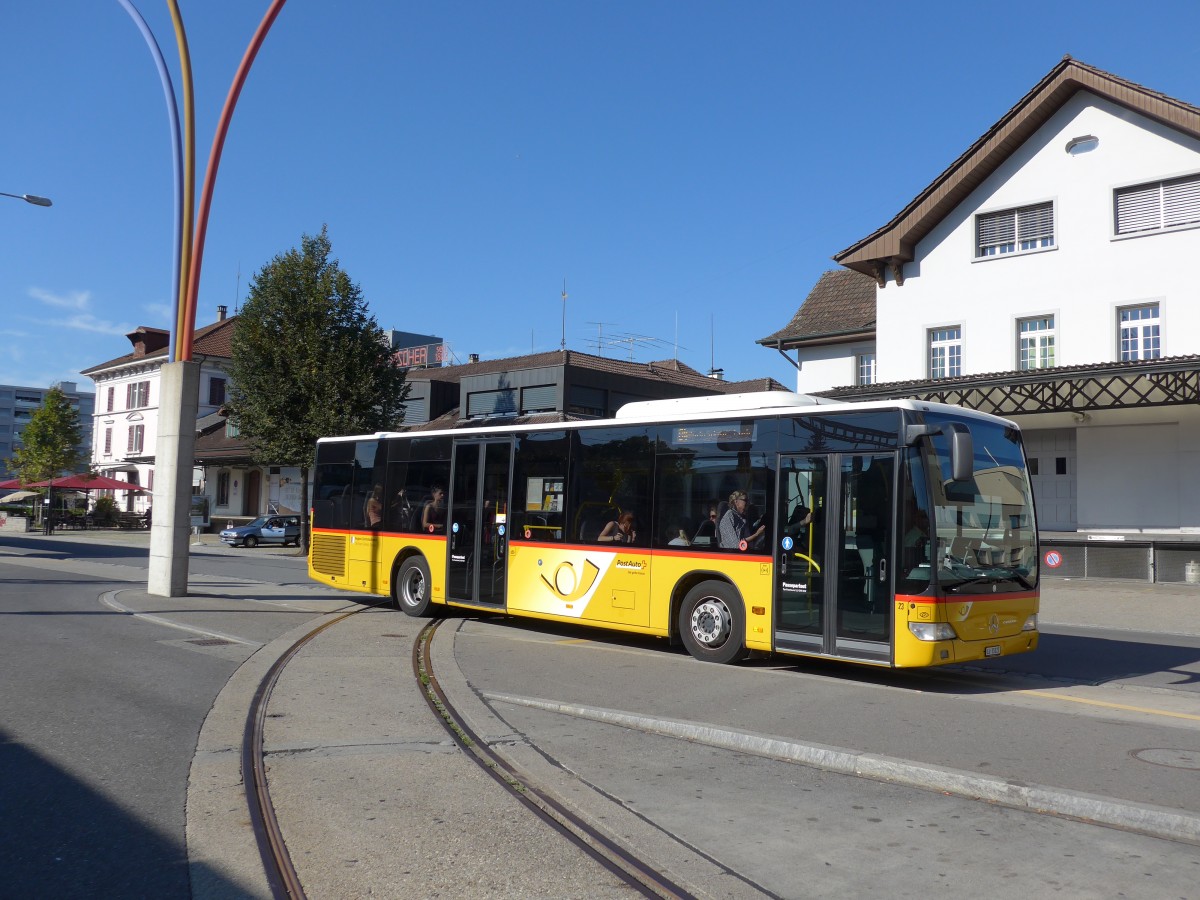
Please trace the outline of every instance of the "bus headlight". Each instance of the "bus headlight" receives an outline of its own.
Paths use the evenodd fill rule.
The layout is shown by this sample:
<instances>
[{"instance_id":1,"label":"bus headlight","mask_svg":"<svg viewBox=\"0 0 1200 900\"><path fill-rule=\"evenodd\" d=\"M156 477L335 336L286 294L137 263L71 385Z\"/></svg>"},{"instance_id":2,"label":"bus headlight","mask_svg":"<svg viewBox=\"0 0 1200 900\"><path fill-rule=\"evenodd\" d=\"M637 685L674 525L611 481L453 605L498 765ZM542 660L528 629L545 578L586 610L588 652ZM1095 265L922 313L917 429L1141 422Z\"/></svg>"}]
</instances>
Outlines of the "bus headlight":
<instances>
[{"instance_id":1,"label":"bus headlight","mask_svg":"<svg viewBox=\"0 0 1200 900\"><path fill-rule=\"evenodd\" d=\"M936 641L954 640L958 637L952 626L948 623L933 623L909 622L908 626L911 632L918 640L931 642Z\"/></svg>"},{"instance_id":2,"label":"bus headlight","mask_svg":"<svg viewBox=\"0 0 1200 900\"><path fill-rule=\"evenodd\" d=\"M1038 614L1032 614L1027 617L1021 631L1036 631L1038 622Z\"/></svg>"}]
</instances>

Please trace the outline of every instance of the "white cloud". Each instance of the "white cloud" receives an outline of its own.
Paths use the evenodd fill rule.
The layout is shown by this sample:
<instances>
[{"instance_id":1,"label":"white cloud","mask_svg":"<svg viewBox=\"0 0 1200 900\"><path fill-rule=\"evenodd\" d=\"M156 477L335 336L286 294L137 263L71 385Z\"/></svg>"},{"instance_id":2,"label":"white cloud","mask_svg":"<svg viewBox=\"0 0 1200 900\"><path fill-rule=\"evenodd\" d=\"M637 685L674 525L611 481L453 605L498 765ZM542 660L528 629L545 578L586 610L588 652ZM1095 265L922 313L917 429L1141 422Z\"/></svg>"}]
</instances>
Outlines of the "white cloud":
<instances>
[{"instance_id":1,"label":"white cloud","mask_svg":"<svg viewBox=\"0 0 1200 900\"><path fill-rule=\"evenodd\" d=\"M43 324L88 332L122 336L134 330L136 326L125 323L115 323L105 320L98 319L90 314L83 314L69 317L65 319L48 321Z\"/></svg>"},{"instance_id":2,"label":"white cloud","mask_svg":"<svg viewBox=\"0 0 1200 900\"><path fill-rule=\"evenodd\" d=\"M64 295L55 293L36 287L31 287L28 292L30 297L41 302L46 305L61 308L80 310L85 310L90 306L91 295L89 291L73 291Z\"/></svg>"}]
</instances>

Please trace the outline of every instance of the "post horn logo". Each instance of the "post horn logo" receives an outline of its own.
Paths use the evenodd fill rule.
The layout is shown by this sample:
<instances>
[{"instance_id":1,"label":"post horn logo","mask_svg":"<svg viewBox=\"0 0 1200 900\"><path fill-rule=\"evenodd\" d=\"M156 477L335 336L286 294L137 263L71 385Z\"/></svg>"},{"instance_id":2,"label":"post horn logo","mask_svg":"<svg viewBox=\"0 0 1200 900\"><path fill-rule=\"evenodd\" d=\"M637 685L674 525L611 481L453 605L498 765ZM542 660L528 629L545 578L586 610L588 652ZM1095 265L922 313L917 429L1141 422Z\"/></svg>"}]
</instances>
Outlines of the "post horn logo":
<instances>
[{"instance_id":1,"label":"post horn logo","mask_svg":"<svg viewBox=\"0 0 1200 900\"><path fill-rule=\"evenodd\" d=\"M560 563L549 579L544 573L540 576L548 588L563 600L569 602L577 600L588 593L594 584L599 574L599 568L589 560L584 559L582 576L577 574L571 562L567 561Z\"/></svg>"}]
</instances>

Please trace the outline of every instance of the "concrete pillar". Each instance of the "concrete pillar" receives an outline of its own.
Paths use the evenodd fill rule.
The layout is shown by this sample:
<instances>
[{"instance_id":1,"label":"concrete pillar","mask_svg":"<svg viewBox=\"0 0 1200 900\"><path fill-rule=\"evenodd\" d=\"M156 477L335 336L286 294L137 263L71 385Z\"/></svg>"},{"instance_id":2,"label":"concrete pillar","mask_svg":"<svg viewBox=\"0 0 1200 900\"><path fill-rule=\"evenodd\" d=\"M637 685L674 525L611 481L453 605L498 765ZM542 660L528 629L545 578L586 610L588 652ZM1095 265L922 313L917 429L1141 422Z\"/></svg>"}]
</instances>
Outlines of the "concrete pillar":
<instances>
[{"instance_id":1,"label":"concrete pillar","mask_svg":"<svg viewBox=\"0 0 1200 900\"><path fill-rule=\"evenodd\" d=\"M164 363L161 370L158 430L155 448L155 483L150 544L148 590L150 594L167 597L187 596L188 580L190 513L201 364L193 361Z\"/></svg>"}]
</instances>

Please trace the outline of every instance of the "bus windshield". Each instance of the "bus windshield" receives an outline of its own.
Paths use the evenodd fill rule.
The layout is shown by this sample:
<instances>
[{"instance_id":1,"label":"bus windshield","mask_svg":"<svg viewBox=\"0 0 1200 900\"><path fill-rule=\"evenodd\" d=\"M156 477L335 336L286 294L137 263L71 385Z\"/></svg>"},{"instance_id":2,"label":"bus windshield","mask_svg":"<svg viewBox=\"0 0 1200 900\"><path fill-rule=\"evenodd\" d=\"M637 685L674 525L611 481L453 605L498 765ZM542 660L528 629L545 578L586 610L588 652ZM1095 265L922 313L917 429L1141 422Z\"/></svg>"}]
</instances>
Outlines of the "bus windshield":
<instances>
[{"instance_id":1,"label":"bus windshield","mask_svg":"<svg viewBox=\"0 0 1200 900\"><path fill-rule=\"evenodd\" d=\"M1037 550L1032 495L1019 433L999 423L973 421L969 423L973 445L972 477L966 481L954 481L951 476L950 439L946 433L932 436L932 457L928 462L934 507L935 550L934 561L937 583L948 593L965 594L1031 590L1037 582Z\"/></svg>"}]
</instances>

